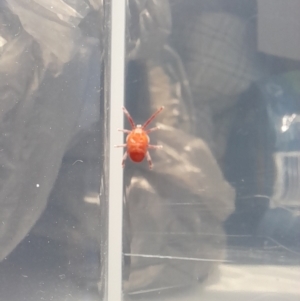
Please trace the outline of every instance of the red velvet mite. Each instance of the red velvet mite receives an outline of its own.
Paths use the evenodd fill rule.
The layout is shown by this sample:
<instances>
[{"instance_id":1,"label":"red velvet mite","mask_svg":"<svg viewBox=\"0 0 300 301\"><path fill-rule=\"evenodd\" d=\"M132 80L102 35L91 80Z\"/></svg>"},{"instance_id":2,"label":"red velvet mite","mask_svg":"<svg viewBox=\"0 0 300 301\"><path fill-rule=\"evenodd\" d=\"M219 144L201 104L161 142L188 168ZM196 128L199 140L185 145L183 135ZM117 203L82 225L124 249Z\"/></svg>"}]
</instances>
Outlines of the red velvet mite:
<instances>
[{"instance_id":1,"label":"red velvet mite","mask_svg":"<svg viewBox=\"0 0 300 301\"><path fill-rule=\"evenodd\" d=\"M152 169L153 165L151 159L148 149L158 149L163 147L160 145L150 145L150 139L148 135L149 133L159 129L159 127L154 127L150 129L146 130L146 128L153 120L164 108L162 105L143 125L136 125L126 108L122 107L123 110L133 130L120 129L118 130L127 134L128 134L126 140L126 144L114 146L117 147L126 147L127 151L124 154L122 162L122 166L125 167L125 161L128 155L132 161L138 163L142 161L146 157L149 165L149 169Z\"/></svg>"}]
</instances>

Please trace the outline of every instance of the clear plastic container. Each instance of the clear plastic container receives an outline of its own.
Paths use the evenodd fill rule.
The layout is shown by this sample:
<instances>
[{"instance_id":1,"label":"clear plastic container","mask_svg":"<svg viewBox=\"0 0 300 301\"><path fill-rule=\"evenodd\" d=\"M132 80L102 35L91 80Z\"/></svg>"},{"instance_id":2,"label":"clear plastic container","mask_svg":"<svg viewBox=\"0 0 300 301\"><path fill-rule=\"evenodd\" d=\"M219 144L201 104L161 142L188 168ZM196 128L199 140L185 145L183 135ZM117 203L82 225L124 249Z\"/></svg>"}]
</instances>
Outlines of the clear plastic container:
<instances>
[{"instance_id":1,"label":"clear plastic container","mask_svg":"<svg viewBox=\"0 0 300 301\"><path fill-rule=\"evenodd\" d=\"M5 0L0 3L0 179L0 300L88 300L123 301L264 300L299 300L300 258L299 178L300 172L300 36L299 2L292 0L127 0L82 0L44 1ZM113 147L126 142L124 133L118 132L118 128L130 129L130 125L122 110L124 105L137 124L143 124L160 106L165 108L148 127L160 126L159 130L149 133L152 145L163 145L162 149L148 149L154 166L150 171L146 157L138 164L127 158L124 170L121 164L126 149Z\"/></svg>"}]
</instances>

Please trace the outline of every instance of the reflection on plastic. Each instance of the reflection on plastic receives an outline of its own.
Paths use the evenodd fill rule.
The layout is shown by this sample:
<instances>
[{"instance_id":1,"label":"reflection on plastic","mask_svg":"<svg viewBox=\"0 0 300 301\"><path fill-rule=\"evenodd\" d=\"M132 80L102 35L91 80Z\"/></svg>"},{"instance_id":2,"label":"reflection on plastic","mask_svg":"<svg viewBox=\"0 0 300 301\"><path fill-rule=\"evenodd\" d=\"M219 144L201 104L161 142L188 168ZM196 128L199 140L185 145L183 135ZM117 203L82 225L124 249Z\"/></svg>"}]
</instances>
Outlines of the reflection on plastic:
<instances>
[{"instance_id":1,"label":"reflection on plastic","mask_svg":"<svg viewBox=\"0 0 300 301\"><path fill-rule=\"evenodd\" d=\"M147 171L146 166L141 170L134 166L125 173L132 178L127 189L126 200L130 229L124 231L130 236L130 245L129 249L130 263L128 270L128 278L125 284L124 288L127 293L171 287L173 288L192 284L212 276L212 271L218 263L224 261L223 253L225 241L225 237L221 224L233 210L233 204L234 192L224 179L211 153L203 141L177 129L159 124L161 132L155 134L155 140L164 146L163 151L154 153L155 168L152 172ZM166 123L162 116L161 121Z\"/></svg>"},{"instance_id":2,"label":"reflection on plastic","mask_svg":"<svg viewBox=\"0 0 300 301\"><path fill-rule=\"evenodd\" d=\"M98 295L96 288L99 277L99 197L100 141L99 130L100 60L102 53L100 38L104 39L100 26L89 27L89 23L100 24L99 13L84 1L8 1L0 2L0 32L2 39L0 62L0 177L1 181L0 198L0 284L1 298L8 300L54 299L59 300L69 294L68 300L89 299L94 294Z\"/></svg>"},{"instance_id":3,"label":"reflection on plastic","mask_svg":"<svg viewBox=\"0 0 300 301\"><path fill-rule=\"evenodd\" d=\"M84 40L78 27L79 22L87 15L90 9L83 1L72 1L73 6L68 5L65 1L52 1L38 0L27 2L29 1L21 1L9 0L7 3L13 13L14 13L18 16L23 27L34 39L42 45L44 59L49 60L52 62L51 55L55 55L63 64L71 60L79 50L80 45Z\"/></svg>"}]
</instances>

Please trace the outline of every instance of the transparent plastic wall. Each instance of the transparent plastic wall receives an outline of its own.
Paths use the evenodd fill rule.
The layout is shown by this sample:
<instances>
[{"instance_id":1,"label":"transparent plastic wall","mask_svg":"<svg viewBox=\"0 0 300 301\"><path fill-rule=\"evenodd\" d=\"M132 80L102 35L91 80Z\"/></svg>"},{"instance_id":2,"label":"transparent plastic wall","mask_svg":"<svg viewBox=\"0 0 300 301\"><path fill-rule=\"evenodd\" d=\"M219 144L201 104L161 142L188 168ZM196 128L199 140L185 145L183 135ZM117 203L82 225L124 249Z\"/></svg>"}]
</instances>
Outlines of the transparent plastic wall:
<instances>
[{"instance_id":1,"label":"transparent plastic wall","mask_svg":"<svg viewBox=\"0 0 300 301\"><path fill-rule=\"evenodd\" d=\"M149 170L147 160L137 164L126 159L124 174L123 241L123 286L124 300L207 300L300 300L300 189L300 35L300 2L291 0L189 0L132 0L128 0L126 11L126 82L125 105L137 124L141 124L161 106L166 107L151 124L160 126L160 130L149 134L152 144L162 145L163 149L149 150L153 163L153 169ZM130 129L129 123L125 120L125 128Z\"/></svg>"},{"instance_id":2,"label":"transparent plastic wall","mask_svg":"<svg viewBox=\"0 0 300 301\"><path fill-rule=\"evenodd\" d=\"M66 0L23 0L1 0L0 5L0 189L0 300L10 301L51 300L100 300L99 286L100 276L100 248L101 228L99 192L105 193L106 177L105 158L107 143L107 138L108 76L106 71L109 67L108 57L109 37L110 32L109 25L110 6L102 1Z\"/></svg>"}]
</instances>

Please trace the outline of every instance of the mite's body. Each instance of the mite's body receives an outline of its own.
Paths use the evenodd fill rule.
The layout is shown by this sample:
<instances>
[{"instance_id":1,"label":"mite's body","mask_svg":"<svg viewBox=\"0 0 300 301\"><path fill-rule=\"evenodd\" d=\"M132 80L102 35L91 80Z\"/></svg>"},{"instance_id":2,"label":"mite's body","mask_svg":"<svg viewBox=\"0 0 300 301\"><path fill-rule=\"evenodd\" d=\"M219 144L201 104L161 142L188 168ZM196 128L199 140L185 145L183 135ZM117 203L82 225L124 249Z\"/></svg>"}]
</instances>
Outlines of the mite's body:
<instances>
[{"instance_id":1,"label":"mite's body","mask_svg":"<svg viewBox=\"0 0 300 301\"><path fill-rule=\"evenodd\" d=\"M157 149L163 147L159 145L150 145L150 139L148 135L149 133L160 128L156 127L146 130L146 128L158 114L162 111L164 107L160 107L143 125L136 125L127 110L123 106L123 110L128 119L129 123L131 124L132 130L118 130L128 134L126 140L126 144L115 146L118 147L127 147L127 151L125 153L123 158L122 165L124 167L127 156L128 155L132 161L139 163L146 157L149 165L149 168L152 169L152 163L150 155L148 149Z\"/></svg>"},{"instance_id":2,"label":"mite's body","mask_svg":"<svg viewBox=\"0 0 300 301\"><path fill-rule=\"evenodd\" d=\"M148 150L149 142L149 137L142 128L136 128L131 131L128 135L126 140L127 146L127 152L130 158L135 162L142 162Z\"/></svg>"}]
</instances>

